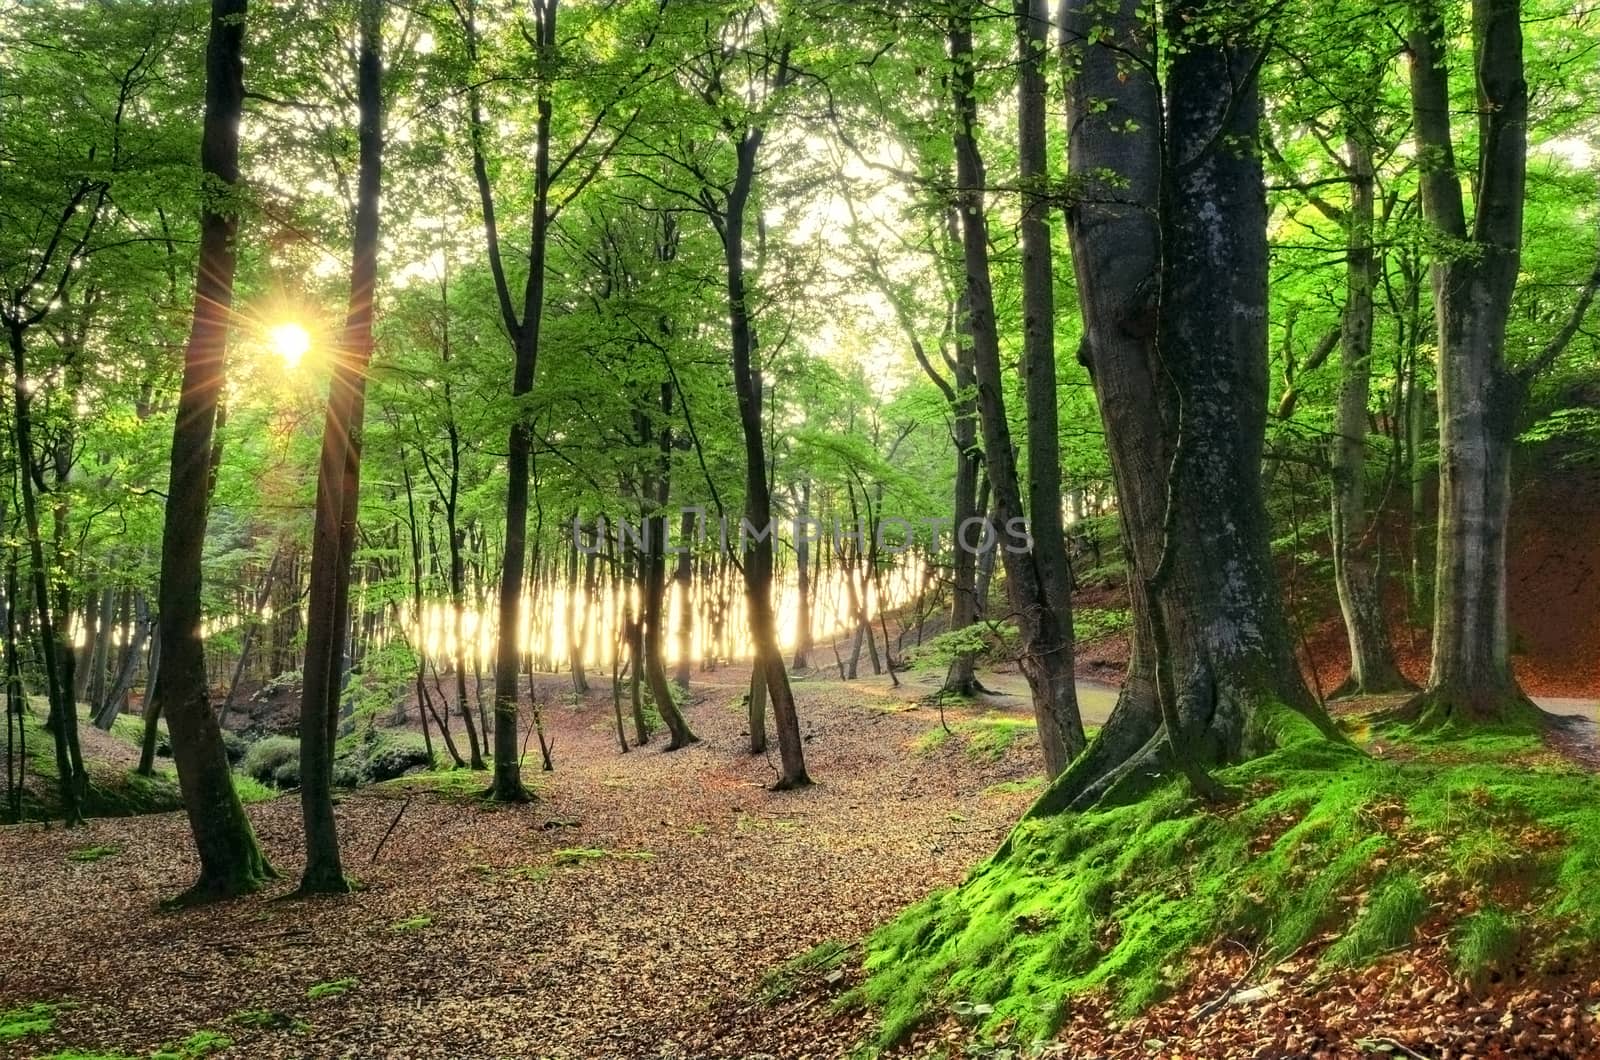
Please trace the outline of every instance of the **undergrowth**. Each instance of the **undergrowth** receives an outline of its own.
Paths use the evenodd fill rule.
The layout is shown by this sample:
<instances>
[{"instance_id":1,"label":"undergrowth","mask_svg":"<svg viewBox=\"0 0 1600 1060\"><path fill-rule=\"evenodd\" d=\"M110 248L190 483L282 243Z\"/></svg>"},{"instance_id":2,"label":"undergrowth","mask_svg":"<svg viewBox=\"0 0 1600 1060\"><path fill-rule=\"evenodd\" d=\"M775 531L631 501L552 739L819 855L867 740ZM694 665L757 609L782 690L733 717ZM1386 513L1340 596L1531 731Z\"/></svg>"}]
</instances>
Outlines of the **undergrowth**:
<instances>
[{"instance_id":1,"label":"undergrowth","mask_svg":"<svg viewBox=\"0 0 1600 1060\"><path fill-rule=\"evenodd\" d=\"M980 1014L984 1030L1030 1040L1058 1030L1074 995L1104 990L1125 1015L1138 1011L1181 985L1191 952L1232 938L1274 960L1311 946L1328 966L1357 967L1412 942L1424 922L1450 930L1451 957L1461 978L1479 984L1517 960L1534 961L1594 950L1600 942L1600 909L1591 898L1600 878L1600 778L1541 758L1538 737L1529 732L1417 734L1389 728L1374 735L1372 752L1327 740L1296 714L1282 724L1278 751L1217 773L1241 797L1221 812L1195 804L1176 782L1130 804L1022 821L1006 844L957 888L935 893L871 936L865 944L864 980L845 1001L870 1005L881 1015L881 1045L897 1041L924 1019L946 1010Z\"/></svg>"}]
</instances>

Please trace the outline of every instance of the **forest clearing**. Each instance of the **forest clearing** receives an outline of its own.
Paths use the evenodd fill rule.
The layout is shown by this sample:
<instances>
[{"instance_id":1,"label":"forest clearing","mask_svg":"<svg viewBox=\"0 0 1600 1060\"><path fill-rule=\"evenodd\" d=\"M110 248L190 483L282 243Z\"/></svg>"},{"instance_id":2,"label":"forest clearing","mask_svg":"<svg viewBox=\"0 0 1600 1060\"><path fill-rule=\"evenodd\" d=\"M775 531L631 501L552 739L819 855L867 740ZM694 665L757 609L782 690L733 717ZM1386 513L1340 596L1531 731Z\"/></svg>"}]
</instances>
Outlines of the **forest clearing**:
<instances>
[{"instance_id":1,"label":"forest clearing","mask_svg":"<svg viewBox=\"0 0 1600 1060\"><path fill-rule=\"evenodd\" d=\"M1600 1058L1600 0L0 0L0 627L6 785L0 805L0 1054L61 1060L404 1056L586 1058Z\"/></svg>"}]
</instances>

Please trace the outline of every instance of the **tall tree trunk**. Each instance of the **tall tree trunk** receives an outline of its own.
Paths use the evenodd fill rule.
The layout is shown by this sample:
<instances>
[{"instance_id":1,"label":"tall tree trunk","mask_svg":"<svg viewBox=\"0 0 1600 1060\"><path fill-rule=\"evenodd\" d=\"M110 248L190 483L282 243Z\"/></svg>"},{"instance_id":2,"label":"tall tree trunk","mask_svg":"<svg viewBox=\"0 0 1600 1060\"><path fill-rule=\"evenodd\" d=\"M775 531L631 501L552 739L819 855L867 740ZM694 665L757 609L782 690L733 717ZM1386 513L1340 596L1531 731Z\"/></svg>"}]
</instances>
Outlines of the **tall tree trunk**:
<instances>
[{"instance_id":1,"label":"tall tree trunk","mask_svg":"<svg viewBox=\"0 0 1600 1060\"><path fill-rule=\"evenodd\" d=\"M1284 707L1302 713L1326 733L1334 730L1301 681L1271 562L1260 470L1266 411L1266 210L1261 168L1253 147L1259 124L1257 27L1244 26L1219 0L1171 16L1172 54L1165 106L1155 77L1153 27L1140 0L1123 0L1112 10L1093 0L1065 0L1061 19L1068 81L1069 172L1084 184L1067 217L1085 332L1080 358L1089 366L1106 428L1125 542L1133 567L1134 657L1116 708L1092 748L1052 785L1033 813L1089 804L1121 783L1144 784L1151 772L1233 760L1272 746L1271 717ZM1188 14L1213 37L1186 29Z\"/></svg>"},{"instance_id":2,"label":"tall tree trunk","mask_svg":"<svg viewBox=\"0 0 1600 1060\"><path fill-rule=\"evenodd\" d=\"M1330 464L1333 482L1331 527L1335 580L1350 650L1350 671L1334 696L1367 695L1412 687L1399 671L1392 648L1371 537L1376 529L1377 514L1368 515L1365 497L1368 415L1373 343L1373 295L1377 269L1372 242L1375 213L1373 156L1364 120L1352 116L1345 146L1350 157L1351 201L1346 214L1347 238L1347 293L1341 328L1341 376L1334 438L1331 443Z\"/></svg>"},{"instance_id":3,"label":"tall tree trunk","mask_svg":"<svg viewBox=\"0 0 1600 1060\"><path fill-rule=\"evenodd\" d=\"M758 371L752 363L752 333L744 268L744 237L746 210L754 181L762 131L750 128L736 144L738 168L722 225L734 381L745 451L745 520L755 536L744 564L748 624L756 670L765 678L780 750L781 772L775 787L781 790L809 785L794 697L778 640L772 597L773 555L772 511L761 410L762 388Z\"/></svg>"},{"instance_id":4,"label":"tall tree trunk","mask_svg":"<svg viewBox=\"0 0 1600 1060\"><path fill-rule=\"evenodd\" d=\"M954 70L951 82L956 119L955 144L969 327L974 349L977 395L987 471L1003 535L1025 518L1012 440L1005 410L1004 387L990 273L984 192L986 176L975 133L978 125L970 7L962 6L950 20L949 43ZM1050 500L1056 534L1056 556L1049 557L1036 539L1029 547L1001 544L1008 595L1022 641L1021 667L1029 683L1047 773L1054 778L1086 744L1073 678L1070 605L1055 598L1057 568L1064 578L1065 556L1060 539L1059 496ZM1049 271L1047 246L1042 263L1030 258L1031 266ZM1051 385L1049 421L1054 422L1054 389ZM1057 445L1054 430L1040 447ZM1036 321L1036 328L1050 328L1053 322L1048 319ZM1041 143L1028 145L1028 150L1043 151Z\"/></svg>"},{"instance_id":5,"label":"tall tree trunk","mask_svg":"<svg viewBox=\"0 0 1600 1060\"><path fill-rule=\"evenodd\" d=\"M1431 719L1494 723L1538 715L1512 674L1507 619L1506 535L1510 504L1511 445L1527 382L1506 367L1506 326L1519 268L1526 161L1527 86L1524 80L1519 0L1476 0L1471 4L1479 117L1480 156L1470 231L1454 156L1446 33L1436 2L1418 0L1409 67L1424 216L1443 237L1431 270L1438 335L1439 498L1431 670L1426 690L1411 706L1414 713Z\"/></svg>"},{"instance_id":6,"label":"tall tree trunk","mask_svg":"<svg viewBox=\"0 0 1600 1060\"><path fill-rule=\"evenodd\" d=\"M236 262L236 216L228 199L208 193L202 218L194 316L185 355L183 381L176 415L164 529L158 606L159 680L145 709L152 728L157 715L166 716L181 790L200 861L200 875L188 896L198 899L238 894L256 889L274 873L263 856L235 790L220 731L209 703L202 638L202 559L207 518L209 465L217 403L222 386ZM238 130L243 107L242 52L246 0L212 0L206 59L206 99L201 152L207 188L232 188L238 181Z\"/></svg>"},{"instance_id":7,"label":"tall tree trunk","mask_svg":"<svg viewBox=\"0 0 1600 1060\"><path fill-rule=\"evenodd\" d=\"M342 868L332 801L332 764L338 726L349 618L349 595L359 497L366 369L371 357L378 245L382 147L381 2L362 0L357 74L360 154L349 310L332 377L322 442L314 528L301 717L301 800L307 859L300 886L300 893L343 893L350 889Z\"/></svg>"}]
</instances>

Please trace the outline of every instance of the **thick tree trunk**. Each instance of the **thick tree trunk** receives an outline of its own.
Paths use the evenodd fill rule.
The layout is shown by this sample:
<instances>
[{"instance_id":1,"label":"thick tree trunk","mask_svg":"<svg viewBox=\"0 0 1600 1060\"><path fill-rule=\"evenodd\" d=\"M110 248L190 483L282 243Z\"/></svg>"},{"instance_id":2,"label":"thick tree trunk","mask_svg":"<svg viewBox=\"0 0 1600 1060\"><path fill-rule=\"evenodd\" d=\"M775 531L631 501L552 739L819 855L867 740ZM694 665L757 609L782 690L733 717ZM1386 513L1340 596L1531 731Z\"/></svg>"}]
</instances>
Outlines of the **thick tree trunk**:
<instances>
[{"instance_id":1,"label":"thick tree trunk","mask_svg":"<svg viewBox=\"0 0 1600 1060\"><path fill-rule=\"evenodd\" d=\"M1350 157L1351 201L1347 211L1347 292L1341 327L1341 378L1335 430L1330 455L1332 478L1332 549L1337 593L1347 633L1351 662L1348 676L1335 692L1335 697L1389 692L1412 687L1398 670L1385 617L1373 536L1377 517L1367 512L1365 493L1368 417L1373 337L1373 293L1377 273L1372 242L1375 211L1373 158L1364 123L1353 120L1346 142Z\"/></svg>"},{"instance_id":2,"label":"thick tree trunk","mask_svg":"<svg viewBox=\"0 0 1600 1060\"><path fill-rule=\"evenodd\" d=\"M209 704L202 639L201 576L208 498L207 485L217 403L222 386L236 259L234 240L237 222L231 204L209 197L203 214L193 322L185 354L183 380L176 416L164 529L158 609L159 680L145 709L152 729L157 716L166 716L183 799L200 860L200 876L188 895L196 900L252 891L274 873L263 856L234 788L221 733ZM206 181L231 189L238 181L238 131L242 108L242 50L246 0L213 0L206 58L206 100L201 152Z\"/></svg>"},{"instance_id":3,"label":"thick tree trunk","mask_svg":"<svg viewBox=\"0 0 1600 1060\"><path fill-rule=\"evenodd\" d=\"M1271 747L1270 715L1283 707L1299 711L1330 734L1334 730L1301 681L1271 564L1259 468L1266 416L1266 212L1261 170L1253 149L1259 118L1255 49L1187 36L1178 18L1165 109L1152 73L1153 31L1138 0L1123 0L1114 11L1090 0L1065 0L1062 19L1068 86L1069 169L1085 186L1067 215L1086 337L1079 357L1089 366L1106 428L1126 546L1137 576L1130 580L1135 621L1133 666L1116 708L1093 748L1053 785L1034 812L1085 805L1125 781L1136 784L1177 765L1232 761ZM1196 13L1199 26L1230 17L1215 1Z\"/></svg>"},{"instance_id":4,"label":"thick tree trunk","mask_svg":"<svg viewBox=\"0 0 1600 1060\"><path fill-rule=\"evenodd\" d=\"M970 10L965 7L950 20L949 45L955 68L951 82L956 119L955 148L969 327L974 349L977 396L987 471L999 520L994 547L1002 548L1008 596L1024 649L1020 665L1030 685L1038 731L1048 776L1056 777L1086 744L1074 683L1070 605L1064 589L1065 556L1060 534L1059 496L1051 496L1045 524L1055 526L1055 544L1010 545L1005 535L1026 518L1007 416L991 281L984 193L986 176L976 137L977 121ZM1049 273L1048 247L1029 249L1031 268ZM1048 440L1040 439L1039 448L1056 446L1052 365ZM1035 319L1033 341L1040 344L1039 332L1052 326L1050 319ZM1032 310L1037 315L1041 293L1031 284ZM1029 401L1031 418L1044 397L1036 395ZM1028 149L1042 152L1043 144L1030 144ZM1045 371L1035 363L1028 371Z\"/></svg>"},{"instance_id":5,"label":"thick tree trunk","mask_svg":"<svg viewBox=\"0 0 1600 1060\"><path fill-rule=\"evenodd\" d=\"M1526 159L1527 86L1524 80L1519 0L1473 0L1475 75L1480 103L1480 157L1473 223L1469 231L1453 149L1445 31L1437 7L1425 0L1418 7L1409 65L1425 218L1449 241L1433 263L1434 305L1438 329L1439 501L1433 627L1433 657L1428 686L1411 709L1428 719L1493 723L1538 716L1512 674L1507 621L1506 536L1510 504L1510 455L1525 385L1505 364L1506 325L1519 269Z\"/></svg>"},{"instance_id":6,"label":"thick tree trunk","mask_svg":"<svg viewBox=\"0 0 1600 1060\"><path fill-rule=\"evenodd\" d=\"M349 595L358 505L366 369L371 357L378 243L382 145L380 40L382 9L377 0L365 0L361 3L358 78L360 157L349 310L332 377L322 443L314 527L301 719L301 800L307 859L300 886L300 893L343 893L351 886L343 873L332 801L332 764L337 733L349 615Z\"/></svg>"}]
</instances>

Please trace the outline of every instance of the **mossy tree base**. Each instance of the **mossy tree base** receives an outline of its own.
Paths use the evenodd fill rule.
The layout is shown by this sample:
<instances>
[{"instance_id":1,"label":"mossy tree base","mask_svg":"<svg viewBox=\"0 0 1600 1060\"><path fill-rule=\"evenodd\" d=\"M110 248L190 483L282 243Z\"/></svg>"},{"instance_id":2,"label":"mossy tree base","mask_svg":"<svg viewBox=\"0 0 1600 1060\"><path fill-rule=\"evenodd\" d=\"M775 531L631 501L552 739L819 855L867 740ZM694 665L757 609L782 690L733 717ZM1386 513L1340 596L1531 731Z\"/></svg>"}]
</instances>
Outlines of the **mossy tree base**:
<instances>
[{"instance_id":1,"label":"mossy tree base","mask_svg":"<svg viewBox=\"0 0 1600 1060\"><path fill-rule=\"evenodd\" d=\"M1510 732L1536 732L1551 728L1553 718L1541 709L1516 685L1509 686L1460 688L1436 687L1422 691L1398 707L1392 714L1394 720L1414 726L1420 730L1477 727Z\"/></svg>"},{"instance_id":2,"label":"mossy tree base","mask_svg":"<svg viewBox=\"0 0 1600 1060\"><path fill-rule=\"evenodd\" d=\"M880 1045L898 1041L922 1021L956 1005L986 1013L986 1029L1028 1040L1057 1031L1075 995L1107 989L1125 1013L1135 1012L1180 987L1191 952L1230 938L1262 951L1262 967L1325 936L1331 939L1321 956L1330 967L1356 967L1412 942L1424 921L1447 932L1456 974L1473 983L1495 968L1600 951L1600 918L1591 899L1600 863L1600 777L1552 767L1536 734L1423 735L1391 727L1380 732L1385 749L1405 745L1404 762L1368 755L1351 742L1329 737L1307 718L1289 711L1277 720L1278 750L1217 772L1217 780L1244 797L1222 812L1198 803L1173 773L1125 782L1129 785L1085 812L1030 816L960 887L932 895L865 942L865 981L851 996L881 1015Z\"/></svg>"}]
</instances>

